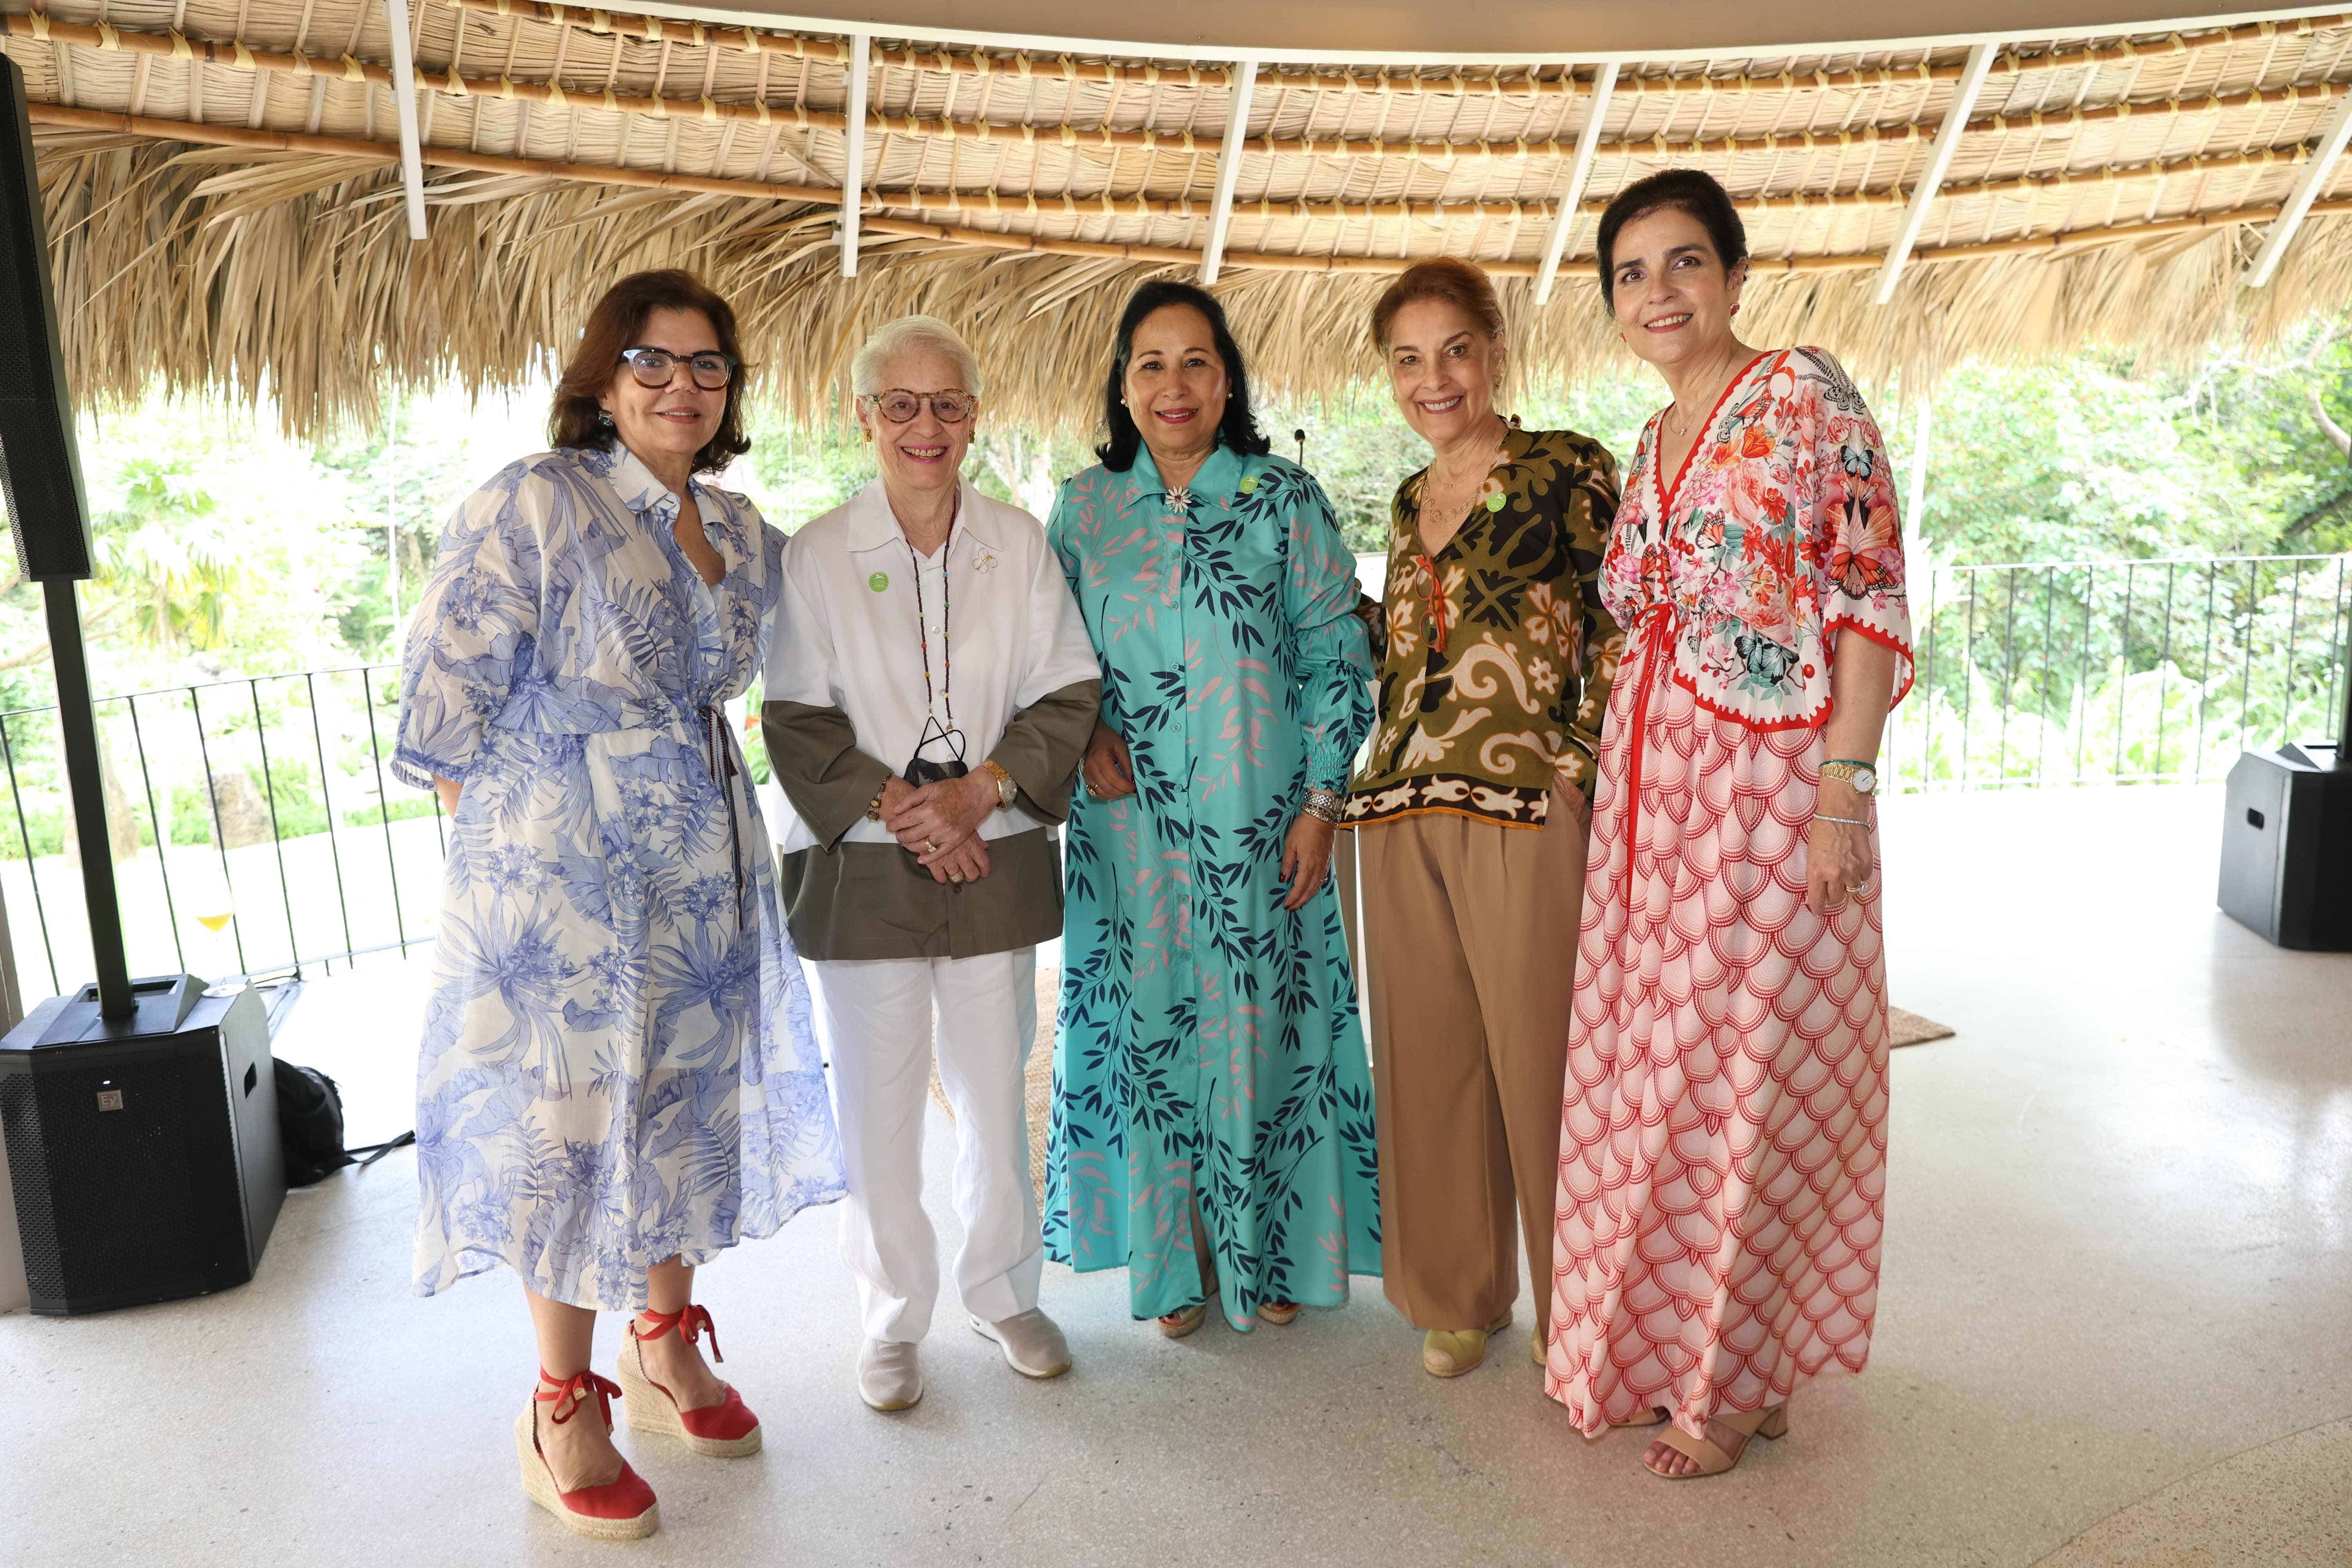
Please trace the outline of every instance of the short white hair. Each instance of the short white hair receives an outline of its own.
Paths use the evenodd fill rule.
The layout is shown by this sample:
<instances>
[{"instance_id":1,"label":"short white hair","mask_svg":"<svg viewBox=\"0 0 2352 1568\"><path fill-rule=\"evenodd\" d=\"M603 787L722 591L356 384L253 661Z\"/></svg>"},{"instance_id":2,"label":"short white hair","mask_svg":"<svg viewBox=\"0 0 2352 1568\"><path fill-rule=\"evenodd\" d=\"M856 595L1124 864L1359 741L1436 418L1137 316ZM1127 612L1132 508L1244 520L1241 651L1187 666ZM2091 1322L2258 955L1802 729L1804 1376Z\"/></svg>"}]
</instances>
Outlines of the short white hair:
<instances>
[{"instance_id":1,"label":"short white hair","mask_svg":"<svg viewBox=\"0 0 2352 1568\"><path fill-rule=\"evenodd\" d=\"M947 322L929 315L911 314L888 321L866 340L855 355L851 368L852 394L861 397L884 391L884 372L890 362L904 353L938 353L954 361L962 390L975 398L983 391L978 360L965 341Z\"/></svg>"}]
</instances>

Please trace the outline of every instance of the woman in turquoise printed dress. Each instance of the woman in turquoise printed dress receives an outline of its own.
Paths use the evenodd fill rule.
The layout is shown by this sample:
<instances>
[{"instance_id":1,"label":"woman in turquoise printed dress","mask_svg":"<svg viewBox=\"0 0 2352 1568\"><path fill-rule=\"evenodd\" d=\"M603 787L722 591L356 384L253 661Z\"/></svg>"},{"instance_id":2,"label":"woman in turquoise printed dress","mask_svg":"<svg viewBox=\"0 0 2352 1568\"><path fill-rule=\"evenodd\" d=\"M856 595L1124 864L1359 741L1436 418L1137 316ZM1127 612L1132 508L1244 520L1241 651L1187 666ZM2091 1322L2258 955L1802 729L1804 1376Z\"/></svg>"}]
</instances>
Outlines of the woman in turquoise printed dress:
<instances>
[{"instance_id":1,"label":"woman in turquoise printed dress","mask_svg":"<svg viewBox=\"0 0 2352 1568\"><path fill-rule=\"evenodd\" d=\"M649 1535L659 1521L653 1493L611 1444L610 1399L625 1394L633 1428L667 1435L701 1455L740 1457L761 1446L758 1419L700 1357L710 1314L689 1298L696 1266L844 1192L838 1142L811 1026L808 992L778 910L767 842L725 706L761 668L762 626L780 593L783 537L741 499L701 481L747 447L738 417L740 353L729 306L686 273L656 271L625 278L594 308L555 396L551 451L514 462L464 502L445 531L431 583L408 635L394 771L408 783L438 789L454 816L418 1078L416 1290L427 1296L501 1264L522 1280L539 1342L541 1383L515 1426L524 1492L576 1533L606 1538ZM632 1311L614 1383L590 1370L596 1312Z\"/></svg>"},{"instance_id":2,"label":"woman in turquoise printed dress","mask_svg":"<svg viewBox=\"0 0 2352 1568\"><path fill-rule=\"evenodd\" d=\"M1174 1338L1197 1329L1213 1295L1234 1329L1293 1321L1300 1307L1343 1304L1350 1274L1378 1275L1377 1161L1371 1089L1329 854L1350 761L1371 720L1368 637L1355 616L1355 568L1322 490L1305 470L1272 456L1252 416L1242 359L1214 298L1184 283L1148 283L1124 310L1108 389L1103 461L1064 484L1048 529L1104 667L1101 721L1082 767L1086 791L1070 816L1063 983L1055 1054L1045 1232L1047 1255L1081 1271L1128 1267L1132 1310Z\"/></svg>"}]
</instances>

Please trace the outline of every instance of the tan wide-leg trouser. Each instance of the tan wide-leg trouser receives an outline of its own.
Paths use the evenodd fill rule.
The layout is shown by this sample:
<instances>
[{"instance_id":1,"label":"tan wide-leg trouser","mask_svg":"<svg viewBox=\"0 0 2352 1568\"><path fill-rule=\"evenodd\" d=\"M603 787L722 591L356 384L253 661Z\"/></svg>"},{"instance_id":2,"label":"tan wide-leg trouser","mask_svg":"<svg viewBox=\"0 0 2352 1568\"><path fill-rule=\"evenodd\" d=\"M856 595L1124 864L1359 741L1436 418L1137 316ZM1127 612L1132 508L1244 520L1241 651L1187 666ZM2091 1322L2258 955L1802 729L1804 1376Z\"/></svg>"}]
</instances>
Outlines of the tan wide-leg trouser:
<instances>
[{"instance_id":1,"label":"tan wide-leg trouser","mask_svg":"<svg viewBox=\"0 0 2352 1568\"><path fill-rule=\"evenodd\" d=\"M1507 1316L1517 1296L1514 1205L1534 1279L1538 1330L1548 1322L1563 1086L1586 853L1585 832L1569 814L1555 807L1543 828L1513 827L1444 813L1419 815L1358 828L1379 1137L1384 1288L1389 1300L1416 1328L1482 1329Z\"/></svg>"}]
</instances>

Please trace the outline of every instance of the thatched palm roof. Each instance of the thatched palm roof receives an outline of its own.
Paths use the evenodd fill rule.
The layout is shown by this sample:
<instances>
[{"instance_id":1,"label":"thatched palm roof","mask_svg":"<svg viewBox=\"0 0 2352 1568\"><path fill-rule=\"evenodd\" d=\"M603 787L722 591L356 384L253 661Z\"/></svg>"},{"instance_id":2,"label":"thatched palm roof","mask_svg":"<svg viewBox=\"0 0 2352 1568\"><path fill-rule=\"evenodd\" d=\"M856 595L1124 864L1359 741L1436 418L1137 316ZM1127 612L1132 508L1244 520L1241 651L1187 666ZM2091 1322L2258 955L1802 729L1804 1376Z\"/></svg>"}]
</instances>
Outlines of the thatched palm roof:
<instances>
[{"instance_id":1,"label":"thatched palm roof","mask_svg":"<svg viewBox=\"0 0 2352 1568\"><path fill-rule=\"evenodd\" d=\"M294 425L370 411L381 376L509 384L565 344L601 285L642 265L689 265L737 300L773 388L802 411L827 405L849 349L880 318L919 307L961 321L983 349L1001 415L1082 420L1117 304L1141 276L1197 269L1209 239L1234 79L1223 66L877 41L863 141L860 276L842 277L837 247L851 92L845 40L508 0L418 0L412 18L429 237L405 237L387 10L374 0L60 0L40 14L0 16L0 42L31 84L72 375L85 396L220 384L273 390ZM2352 294L2352 200L2326 184L2271 286L2242 290L2236 279L2352 83L2352 16L2144 36L2013 40L1991 64L1889 306L1868 301L1962 75L1965 46L1625 63L1605 101L1558 290L1538 308L1533 280L1597 97L1594 67L1263 67L1252 93L1219 283L1274 386L1326 388L1373 368L1362 325L1368 300L1405 260L1443 252L1475 258L1505 280L1522 368L1574 377L1622 364L1591 277L1591 216L1624 184L1668 164L1706 166L1739 197L1757 258L1752 336L1826 343L1864 373L1928 376L1956 355L2030 353L2098 340L2182 353L2225 331L2260 336Z\"/></svg>"}]
</instances>

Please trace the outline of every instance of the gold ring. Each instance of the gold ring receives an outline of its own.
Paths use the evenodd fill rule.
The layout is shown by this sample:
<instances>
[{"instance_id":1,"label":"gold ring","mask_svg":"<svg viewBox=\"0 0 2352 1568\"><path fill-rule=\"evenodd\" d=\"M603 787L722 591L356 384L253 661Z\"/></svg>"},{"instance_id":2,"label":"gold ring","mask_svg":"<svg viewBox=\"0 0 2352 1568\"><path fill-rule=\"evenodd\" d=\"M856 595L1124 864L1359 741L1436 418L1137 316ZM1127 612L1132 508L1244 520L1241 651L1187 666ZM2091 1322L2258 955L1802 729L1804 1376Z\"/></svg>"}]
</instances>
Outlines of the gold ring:
<instances>
[{"instance_id":1,"label":"gold ring","mask_svg":"<svg viewBox=\"0 0 2352 1568\"><path fill-rule=\"evenodd\" d=\"M925 841L925 848L927 853L936 853L939 847L933 839L927 837Z\"/></svg>"}]
</instances>

